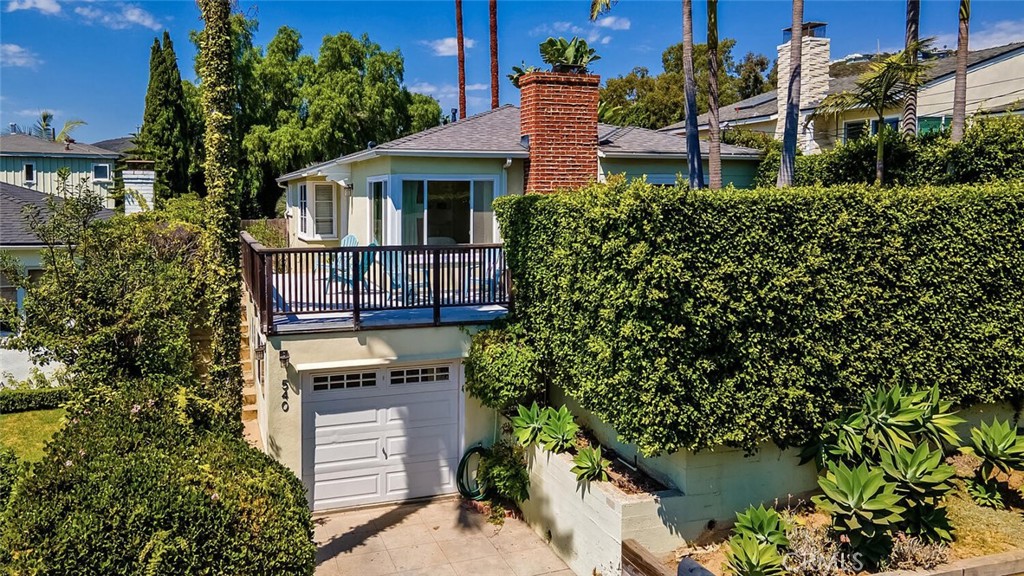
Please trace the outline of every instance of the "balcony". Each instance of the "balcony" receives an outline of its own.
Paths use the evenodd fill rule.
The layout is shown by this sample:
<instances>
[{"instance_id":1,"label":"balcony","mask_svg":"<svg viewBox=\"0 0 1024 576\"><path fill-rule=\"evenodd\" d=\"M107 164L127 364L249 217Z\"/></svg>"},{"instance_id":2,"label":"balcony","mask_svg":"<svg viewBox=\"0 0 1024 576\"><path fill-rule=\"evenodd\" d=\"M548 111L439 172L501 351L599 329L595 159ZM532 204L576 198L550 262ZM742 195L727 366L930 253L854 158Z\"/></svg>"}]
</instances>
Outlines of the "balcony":
<instances>
[{"instance_id":1,"label":"balcony","mask_svg":"<svg viewBox=\"0 0 1024 576\"><path fill-rule=\"evenodd\" d=\"M243 282L254 305L262 331L267 334L398 328L488 323L506 314L510 304L508 276L502 244L469 244L437 246L384 246L321 248L270 248L262 246L246 232L241 232L241 242Z\"/></svg>"}]
</instances>

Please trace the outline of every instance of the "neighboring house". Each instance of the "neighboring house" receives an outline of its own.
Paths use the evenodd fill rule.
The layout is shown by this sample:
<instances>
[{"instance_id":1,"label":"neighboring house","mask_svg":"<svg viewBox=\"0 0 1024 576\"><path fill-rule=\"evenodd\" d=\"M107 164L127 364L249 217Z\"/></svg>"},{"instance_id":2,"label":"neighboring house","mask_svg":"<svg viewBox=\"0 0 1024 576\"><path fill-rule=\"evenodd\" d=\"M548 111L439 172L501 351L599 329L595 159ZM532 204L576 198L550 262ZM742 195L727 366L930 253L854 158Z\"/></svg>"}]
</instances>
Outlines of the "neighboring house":
<instances>
[{"instance_id":1,"label":"neighboring house","mask_svg":"<svg viewBox=\"0 0 1024 576\"><path fill-rule=\"evenodd\" d=\"M154 192L155 174L153 161L139 158L137 154L130 154L136 147L133 135L95 142L93 146L115 152L119 155L119 162L115 168L115 178L120 178L125 192L132 191L138 194L125 193L123 209L127 215L141 211L147 206L151 210L154 206Z\"/></svg>"},{"instance_id":2,"label":"neighboring house","mask_svg":"<svg viewBox=\"0 0 1024 576\"><path fill-rule=\"evenodd\" d=\"M25 209L39 208L44 215L48 209L47 194L7 183L0 182L0 250L15 256L31 278L37 277L42 273L43 261L42 253L46 246L29 227L25 219ZM6 350L0 346L0 370L12 373L17 380L27 377L31 364L27 354ZM0 298L15 300L20 308L25 295L23 290L15 287L0 273ZM96 217L105 220L113 215L112 210L103 209Z\"/></svg>"},{"instance_id":3,"label":"neighboring house","mask_svg":"<svg viewBox=\"0 0 1024 576\"><path fill-rule=\"evenodd\" d=\"M57 175L59 168L68 168L71 172L69 184L74 187L85 177L96 190L103 192L106 208L114 208L114 200L110 193L113 188L115 164L119 157L118 153L91 145L77 142L62 143L26 134L0 135L0 181L44 193L53 194L57 192L58 179Z\"/></svg>"},{"instance_id":4,"label":"neighboring house","mask_svg":"<svg viewBox=\"0 0 1024 576\"><path fill-rule=\"evenodd\" d=\"M472 333L505 315L510 302L504 251L492 208L492 200L503 195L553 191L602 180L614 173L671 185L687 168L685 139L640 128L606 126L597 123L598 76L533 72L521 79L522 108L507 106L284 175L278 181L287 190L290 248L265 249L243 232L242 259L252 385L246 387L244 417L256 422L263 447L302 478L314 509L323 510L456 492L455 473L459 459L469 445L492 442L498 424L495 413L464 393L463 364ZM723 146L724 180L743 187L751 182L760 156L756 150Z\"/></svg>"},{"instance_id":5,"label":"neighboring house","mask_svg":"<svg viewBox=\"0 0 1024 576\"><path fill-rule=\"evenodd\" d=\"M853 110L837 118L810 119L819 103L828 95L854 89L858 76L830 77L830 40L825 35L824 23L813 22L804 24L799 132L799 146L806 154L829 149L837 144L878 130L876 115L870 109ZM973 51L969 54L967 84L967 112L969 116L977 114L1024 113L1024 83L1024 41L997 47ZM779 119L784 117L785 97L788 84L789 43L778 45L779 88L720 108L720 121L723 129L742 129L772 134L781 141L783 128ZM955 55L933 59L928 82L918 93L918 129L922 133L938 130L949 124L952 115ZM886 113L885 123L897 128L903 109L894 109ZM660 129L668 134L685 135L685 121ZM700 137L707 138L709 117L706 113L698 117Z\"/></svg>"}]
</instances>

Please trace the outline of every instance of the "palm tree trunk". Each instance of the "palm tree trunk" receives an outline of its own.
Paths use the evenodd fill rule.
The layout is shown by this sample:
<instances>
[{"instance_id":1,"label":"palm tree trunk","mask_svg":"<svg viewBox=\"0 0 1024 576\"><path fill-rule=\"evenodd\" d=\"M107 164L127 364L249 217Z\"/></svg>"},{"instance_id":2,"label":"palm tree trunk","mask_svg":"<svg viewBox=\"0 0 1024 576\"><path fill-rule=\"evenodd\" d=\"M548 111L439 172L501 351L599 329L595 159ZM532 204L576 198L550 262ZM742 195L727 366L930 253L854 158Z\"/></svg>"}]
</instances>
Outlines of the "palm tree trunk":
<instances>
[{"instance_id":1,"label":"palm tree trunk","mask_svg":"<svg viewBox=\"0 0 1024 576\"><path fill-rule=\"evenodd\" d=\"M721 148L719 117L719 98L718 73L719 69L717 9L718 0L707 0L707 42L709 58L709 131L710 138L709 153L709 183L711 189L720 189L722 185Z\"/></svg>"},{"instance_id":2,"label":"palm tree trunk","mask_svg":"<svg viewBox=\"0 0 1024 576\"><path fill-rule=\"evenodd\" d=\"M497 23L497 0L490 0L489 5L490 48L491 100L491 108L494 109L500 105L499 93L498 50Z\"/></svg>"},{"instance_id":3,"label":"palm tree trunk","mask_svg":"<svg viewBox=\"0 0 1024 576\"><path fill-rule=\"evenodd\" d=\"M970 0L959 0L959 20L958 43L957 47L951 136L953 143L958 142L963 138L966 121L967 69L969 34L970 8Z\"/></svg>"},{"instance_id":4,"label":"palm tree trunk","mask_svg":"<svg viewBox=\"0 0 1024 576\"><path fill-rule=\"evenodd\" d=\"M919 39L920 0L907 0L906 7L906 17L905 50L918 43ZM917 91L913 90L908 95L905 101L901 122L901 133L912 136L917 135ZM910 55L912 63L917 61L917 55L916 50Z\"/></svg>"},{"instance_id":5,"label":"palm tree trunk","mask_svg":"<svg viewBox=\"0 0 1024 576\"><path fill-rule=\"evenodd\" d=\"M694 78L693 65L692 0L683 0L682 4L683 18L683 55L687 153L688 161L688 175L689 185L692 189L704 187L703 169L698 130L697 117L696 83Z\"/></svg>"},{"instance_id":6,"label":"palm tree trunk","mask_svg":"<svg viewBox=\"0 0 1024 576\"><path fill-rule=\"evenodd\" d=\"M792 30L790 44L790 63L788 88L783 139L783 147L780 168L776 187L783 188L792 186L794 179L801 82L803 0L792 0Z\"/></svg>"},{"instance_id":7,"label":"palm tree trunk","mask_svg":"<svg viewBox=\"0 0 1024 576\"><path fill-rule=\"evenodd\" d=\"M458 83L459 95L459 118L463 120L466 116L466 90L465 67L465 54L463 24L462 0L455 0L457 36Z\"/></svg>"},{"instance_id":8,"label":"palm tree trunk","mask_svg":"<svg viewBox=\"0 0 1024 576\"><path fill-rule=\"evenodd\" d=\"M884 119L884 115L880 114L877 120L879 128L877 135L876 160L876 169L875 186L882 186L884 178L884 133L887 129Z\"/></svg>"}]
</instances>

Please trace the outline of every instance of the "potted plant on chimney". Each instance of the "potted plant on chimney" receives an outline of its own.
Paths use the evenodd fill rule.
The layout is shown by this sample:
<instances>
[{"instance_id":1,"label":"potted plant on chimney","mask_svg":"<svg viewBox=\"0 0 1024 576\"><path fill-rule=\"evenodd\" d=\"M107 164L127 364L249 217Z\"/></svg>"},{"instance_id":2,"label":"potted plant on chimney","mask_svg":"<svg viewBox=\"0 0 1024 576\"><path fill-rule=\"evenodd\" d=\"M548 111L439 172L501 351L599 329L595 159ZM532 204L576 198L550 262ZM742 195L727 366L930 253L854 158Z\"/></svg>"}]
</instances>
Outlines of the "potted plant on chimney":
<instances>
[{"instance_id":1,"label":"potted plant on chimney","mask_svg":"<svg viewBox=\"0 0 1024 576\"><path fill-rule=\"evenodd\" d=\"M549 38L540 45L540 51L543 61L552 66L552 72L563 73L585 74L589 64L600 59L595 50L588 45L586 41L574 36L570 41L563 38Z\"/></svg>"}]
</instances>

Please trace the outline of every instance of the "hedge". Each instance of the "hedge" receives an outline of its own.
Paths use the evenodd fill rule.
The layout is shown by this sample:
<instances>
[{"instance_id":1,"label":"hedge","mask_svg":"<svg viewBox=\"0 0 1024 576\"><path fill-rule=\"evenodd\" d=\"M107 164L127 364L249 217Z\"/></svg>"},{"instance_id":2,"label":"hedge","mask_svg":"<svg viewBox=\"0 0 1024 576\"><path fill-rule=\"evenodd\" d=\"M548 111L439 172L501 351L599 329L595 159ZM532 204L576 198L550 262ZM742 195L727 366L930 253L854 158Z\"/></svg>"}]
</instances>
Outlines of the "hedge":
<instances>
[{"instance_id":1,"label":"hedge","mask_svg":"<svg viewBox=\"0 0 1024 576\"><path fill-rule=\"evenodd\" d=\"M11 573L140 575L145 574L262 574L307 575L313 573L315 552L308 506L302 484L287 468L235 437L208 431L191 420L195 398L184 393L161 395L142 387L130 397L117 392L112 400L71 407L67 424L47 447L45 457L21 480L0 522L0 549L8 550Z\"/></svg>"},{"instance_id":2,"label":"hedge","mask_svg":"<svg viewBox=\"0 0 1024 576\"><path fill-rule=\"evenodd\" d=\"M784 447L801 444L866 390L893 383L921 386L939 385L944 397L962 404L1021 400L1024 388L1024 185L879 190L866 187L701 191L617 182L567 193L505 198L495 204L517 299L512 323L525 331L540 372L648 455L729 445L752 449L768 439Z\"/></svg>"},{"instance_id":3,"label":"hedge","mask_svg":"<svg viewBox=\"0 0 1024 576\"><path fill-rule=\"evenodd\" d=\"M56 387L52 388L20 389L6 389L0 390L0 414L37 410L58 408L68 400L69 392L66 387Z\"/></svg>"}]
</instances>

